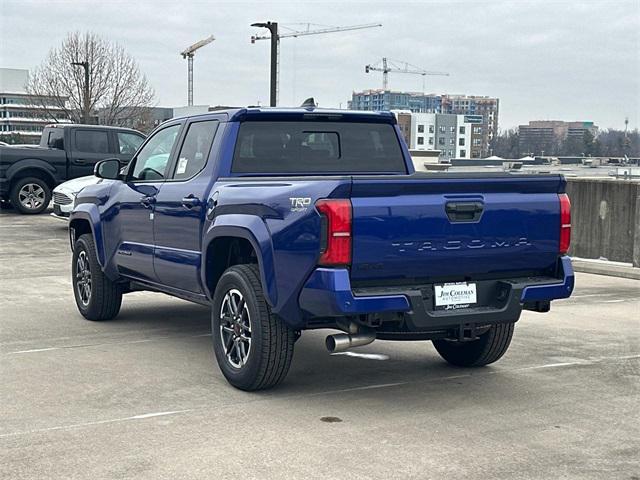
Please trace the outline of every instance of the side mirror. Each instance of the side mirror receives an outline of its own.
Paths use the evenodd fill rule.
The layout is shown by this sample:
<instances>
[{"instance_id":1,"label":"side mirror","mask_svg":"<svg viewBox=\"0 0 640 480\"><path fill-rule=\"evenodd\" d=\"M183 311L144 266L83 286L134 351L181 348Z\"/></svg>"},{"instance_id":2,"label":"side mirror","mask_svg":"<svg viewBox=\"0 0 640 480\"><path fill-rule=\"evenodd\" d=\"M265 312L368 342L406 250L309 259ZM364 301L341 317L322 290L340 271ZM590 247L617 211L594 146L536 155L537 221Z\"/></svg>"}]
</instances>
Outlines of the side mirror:
<instances>
[{"instance_id":1,"label":"side mirror","mask_svg":"<svg viewBox=\"0 0 640 480\"><path fill-rule=\"evenodd\" d=\"M94 170L94 175L99 178L116 180L120 178L120 170L121 166L118 159L113 158L111 159L107 159L100 161L95 165Z\"/></svg>"}]
</instances>

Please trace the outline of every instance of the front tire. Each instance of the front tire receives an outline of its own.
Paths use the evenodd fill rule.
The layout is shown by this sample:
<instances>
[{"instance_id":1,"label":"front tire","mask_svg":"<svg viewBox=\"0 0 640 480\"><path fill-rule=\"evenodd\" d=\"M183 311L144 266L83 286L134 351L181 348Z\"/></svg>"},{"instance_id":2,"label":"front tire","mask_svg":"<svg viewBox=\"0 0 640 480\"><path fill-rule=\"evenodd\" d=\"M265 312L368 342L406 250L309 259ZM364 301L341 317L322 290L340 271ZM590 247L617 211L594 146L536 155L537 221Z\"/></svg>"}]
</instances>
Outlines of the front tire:
<instances>
[{"instance_id":1,"label":"front tire","mask_svg":"<svg viewBox=\"0 0 640 480\"><path fill-rule=\"evenodd\" d=\"M11 189L10 198L12 205L16 210L23 214L38 214L44 211L50 203L52 194L49 185L43 179L35 177L28 177L17 180Z\"/></svg>"},{"instance_id":2,"label":"front tire","mask_svg":"<svg viewBox=\"0 0 640 480\"><path fill-rule=\"evenodd\" d=\"M103 272L97 258L94 241L91 234L83 234L75 241L72 260L72 282L76 303L79 311L86 319L94 321L110 320L117 316L121 307L122 297L122 290L119 285L109 279Z\"/></svg>"},{"instance_id":3,"label":"front tire","mask_svg":"<svg viewBox=\"0 0 640 480\"><path fill-rule=\"evenodd\" d=\"M453 365L464 367L477 367L490 364L498 360L505 354L509 347L513 335L514 327L514 323L503 323L491 326L488 331L479 336L477 340L463 342L444 339L433 340L433 345L444 360Z\"/></svg>"},{"instance_id":4,"label":"front tire","mask_svg":"<svg viewBox=\"0 0 640 480\"><path fill-rule=\"evenodd\" d=\"M272 314L264 296L257 265L236 265L226 270L221 277L215 291L212 309L212 334L215 355L220 369L230 384L241 390L250 391L270 388L280 383L287 375L293 356L295 333L279 318Z\"/></svg>"}]
</instances>

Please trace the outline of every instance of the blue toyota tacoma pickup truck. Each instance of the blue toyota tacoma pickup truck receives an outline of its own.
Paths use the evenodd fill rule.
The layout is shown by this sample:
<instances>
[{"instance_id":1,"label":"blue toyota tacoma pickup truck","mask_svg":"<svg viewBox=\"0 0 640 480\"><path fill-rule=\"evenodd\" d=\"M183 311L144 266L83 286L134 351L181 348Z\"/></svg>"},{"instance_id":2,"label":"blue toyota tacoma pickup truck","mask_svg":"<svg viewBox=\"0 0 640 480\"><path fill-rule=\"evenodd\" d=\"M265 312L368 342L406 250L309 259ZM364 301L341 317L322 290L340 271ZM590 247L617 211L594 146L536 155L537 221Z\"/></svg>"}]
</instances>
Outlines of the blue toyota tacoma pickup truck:
<instances>
[{"instance_id":1,"label":"blue toyota tacoma pickup truck","mask_svg":"<svg viewBox=\"0 0 640 480\"><path fill-rule=\"evenodd\" d=\"M73 290L80 313L89 320L109 320L118 314L124 293L142 290L162 292L211 307L214 352L220 369L229 382L240 389L253 390L274 386L285 378L292 359L295 341L305 329L329 328L342 332L326 337L328 351L338 352L376 340L431 340L442 357L453 365L472 367L493 363L505 353L522 310L548 312L551 300L569 297L575 281L569 257L570 207L562 175L416 173L394 116L388 113L339 111L310 108L281 109L243 108L172 120L159 126L140 147L124 173L115 158L97 163L95 173L106 180L81 190L70 218Z\"/></svg>"}]
</instances>

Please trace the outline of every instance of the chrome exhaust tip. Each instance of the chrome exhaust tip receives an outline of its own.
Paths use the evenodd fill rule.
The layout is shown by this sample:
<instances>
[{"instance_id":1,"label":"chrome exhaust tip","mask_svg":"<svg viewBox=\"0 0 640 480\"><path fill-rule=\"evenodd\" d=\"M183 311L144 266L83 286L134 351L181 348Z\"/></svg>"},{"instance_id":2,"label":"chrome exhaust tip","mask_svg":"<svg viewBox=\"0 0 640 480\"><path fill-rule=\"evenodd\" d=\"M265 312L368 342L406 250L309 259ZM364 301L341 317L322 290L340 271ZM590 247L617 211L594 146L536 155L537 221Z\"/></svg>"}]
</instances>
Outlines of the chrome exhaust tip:
<instances>
[{"instance_id":1,"label":"chrome exhaust tip","mask_svg":"<svg viewBox=\"0 0 640 480\"><path fill-rule=\"evenodd\" d=\"M372 330L367 330L365 331L359 331L358 333L348 334L344 333L331 335L327 336L325 342L327 350L331 353L337 353L346 351L351 348L371 344L376 338L376 333Z\"/></svg>"}]
</instances>

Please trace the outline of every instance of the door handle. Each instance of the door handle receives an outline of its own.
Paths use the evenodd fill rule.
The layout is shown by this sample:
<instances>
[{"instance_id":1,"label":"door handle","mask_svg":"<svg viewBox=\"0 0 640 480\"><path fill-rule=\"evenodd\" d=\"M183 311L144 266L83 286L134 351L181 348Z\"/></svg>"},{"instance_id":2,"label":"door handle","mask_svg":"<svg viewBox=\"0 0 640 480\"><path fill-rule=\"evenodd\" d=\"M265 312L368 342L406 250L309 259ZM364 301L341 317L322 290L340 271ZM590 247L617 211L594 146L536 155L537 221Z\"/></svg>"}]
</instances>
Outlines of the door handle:
<instances>
[{"instance_id":1,"label":"door handle","mask_svg":"<svg viewBox=\"0 0 640 480\"><path fill-rule=\"evenodd\" d=\"M182 204L184 208L190 209L199 206L201 203L200 199L195 196L196 195L190 194L188 195L182 199Z\"/></svg>"},{"instance_id":2,"label":"door handle","mask_svg":"<svg viewBox=\"0 0 640 480\"><path fill-rule=\"evenodd\" d=\"M156 202L156 197L154 196L143 196L140 201L141 204L146 208L151 208Z\"/></svg>"},{"instance_id":3,"label":"door handle","mask_svg":"<svg viewBox=\"0 0 640 480\"><path fill-rule=\"evenodd\" d=\"M87 162L82 158L77 158L76 160L75 158L75 163L79 165L85 165Z\"/></svg>"},{"instance_id":4,"label":"door handle","mask_svg":"<svg viewBox=\"0 0 640 480\"><path fill-rule=\"evenodd\" d=\"M470 222L477 221L480 217L484 209L484 206L482 202L448 202L445 207L446 214L451 222Z\"/></svg>"}]
</instances>

